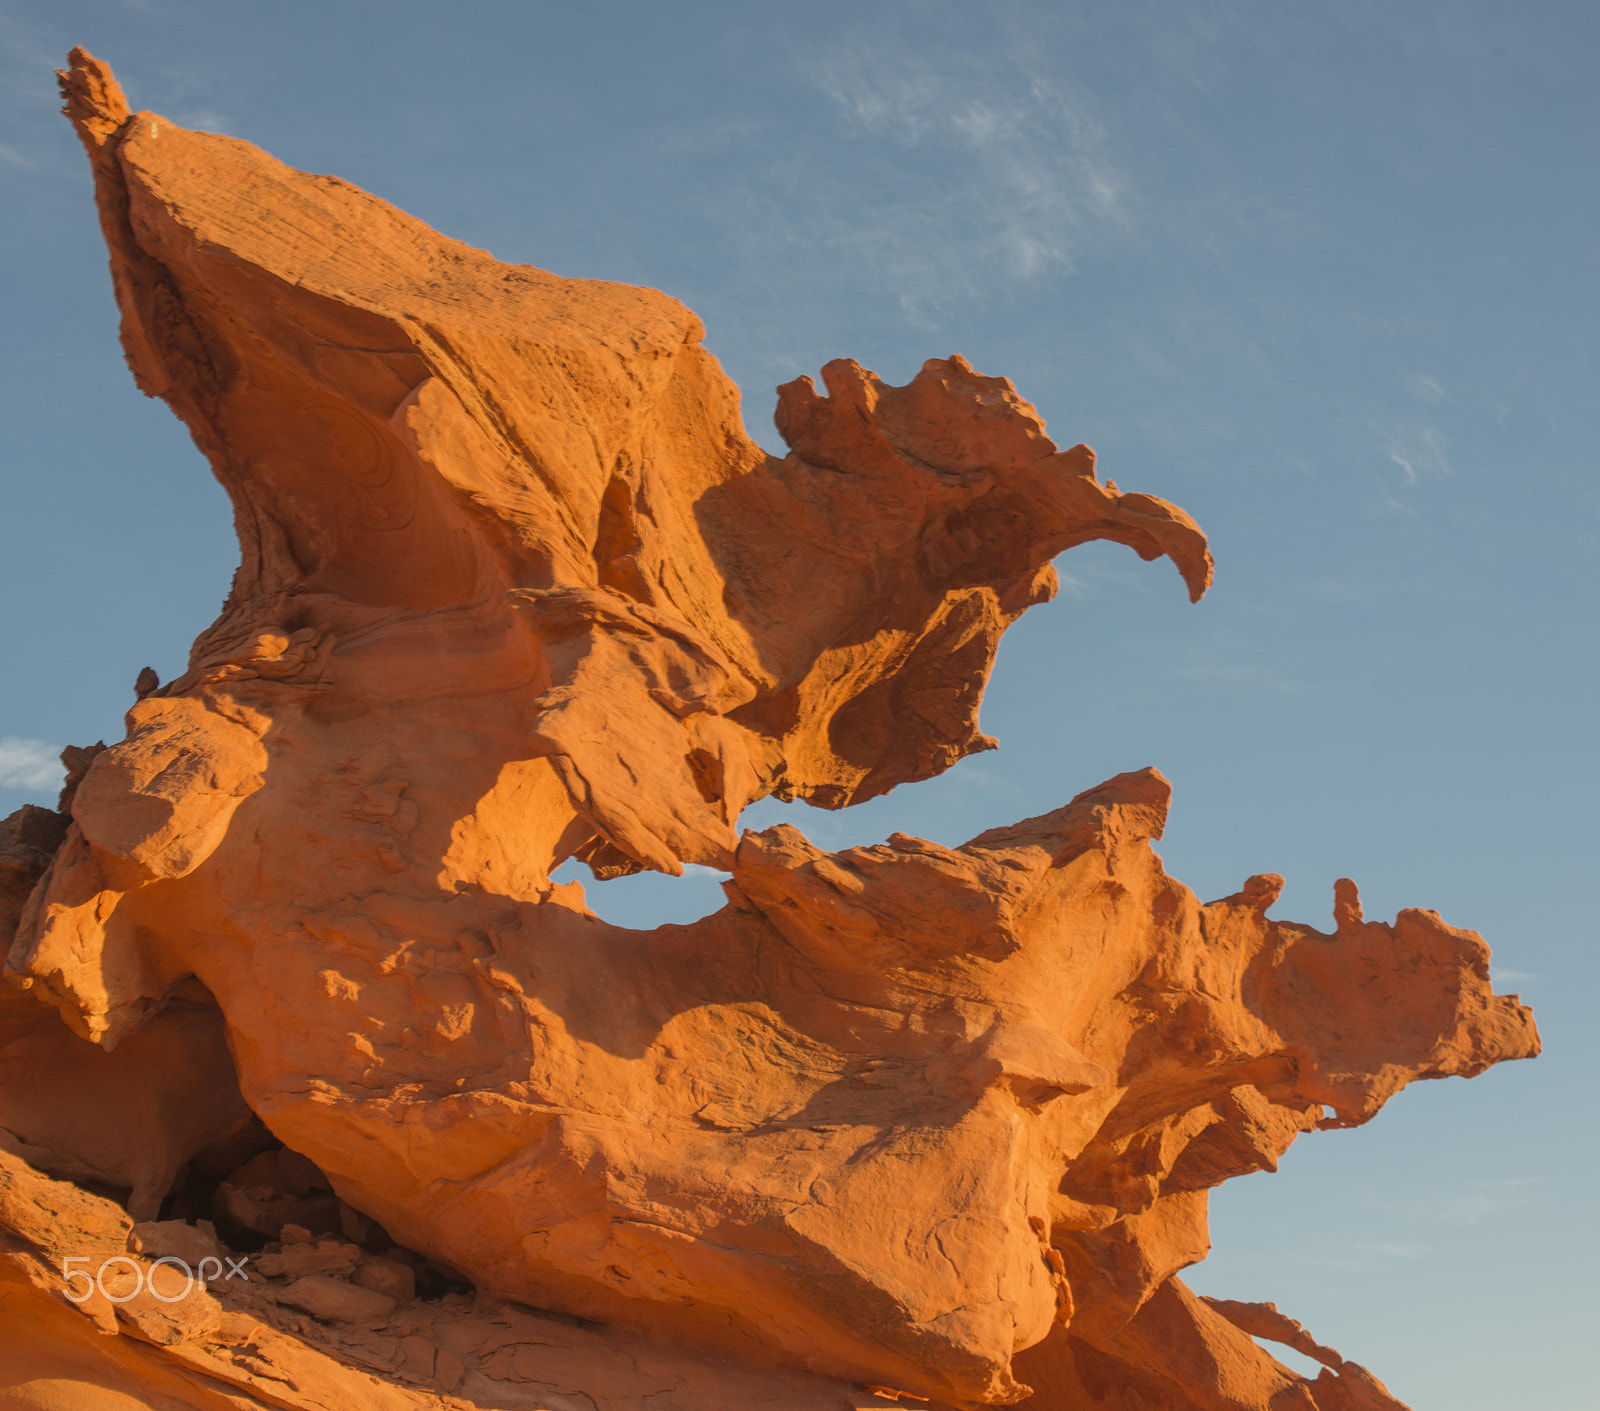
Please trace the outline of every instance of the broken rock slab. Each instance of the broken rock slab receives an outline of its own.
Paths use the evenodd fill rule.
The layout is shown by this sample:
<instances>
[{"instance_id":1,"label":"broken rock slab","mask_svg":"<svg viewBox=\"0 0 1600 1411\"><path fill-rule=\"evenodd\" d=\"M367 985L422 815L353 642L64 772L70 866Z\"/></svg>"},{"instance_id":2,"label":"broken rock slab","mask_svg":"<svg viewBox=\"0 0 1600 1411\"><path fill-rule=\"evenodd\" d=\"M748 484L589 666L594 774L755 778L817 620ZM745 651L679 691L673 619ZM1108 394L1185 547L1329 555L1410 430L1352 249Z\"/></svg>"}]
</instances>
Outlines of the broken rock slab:
<instances>
[{"instance_id":1,"label":"broken rock slab","mask_svg":"<svg viewBox=\"0 0 1600 1411\"><path fill-rule=\"evenodd\" d=\"M397 1306L397 1300L379 1292L321 1274L308 1274L299 1277L279 1295L279 1301L290 1307L301 1309L324 1321L375 1324L385 1322Z\"/></svg>"}]
</instances>

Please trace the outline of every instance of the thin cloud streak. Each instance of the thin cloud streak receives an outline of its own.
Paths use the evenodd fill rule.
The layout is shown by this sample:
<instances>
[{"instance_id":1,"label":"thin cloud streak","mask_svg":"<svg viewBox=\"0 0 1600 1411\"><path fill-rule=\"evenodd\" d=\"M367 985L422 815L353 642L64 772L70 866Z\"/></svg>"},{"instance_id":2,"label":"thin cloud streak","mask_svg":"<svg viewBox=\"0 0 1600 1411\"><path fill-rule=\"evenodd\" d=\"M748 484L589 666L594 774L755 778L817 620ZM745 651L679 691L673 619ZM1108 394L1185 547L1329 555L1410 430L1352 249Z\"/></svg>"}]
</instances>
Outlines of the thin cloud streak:
<instances>
[{"instance_id":1,"label":"thin cloud streak","mask_svg":"<svg viewBox=\"0 0 1600 1411\"><path fill-rule=\"evenodd\" d=\"M41 740L7 736L0 739L0 786L34 790L60 787L64 774L56 748Z\"/></svg>"},{"instance_id":2,"label":"thin cloud streak","mask_svg":"<svg viewBox=\"0 0 1600 1411\"><path fill-rule=\"evenodd\" d=\"M1336 1253L1314 1258L1308 1262L1331 1268L1353 1272L1365 1271L1396 1260L1420 1257L1430 1252L1430 1247L1423 1242L1411 1240L1361 1240Z\"/></svg>"},{"instance_id":3,"label":"thin cloud streak","mask_svg":"<svg viewBox=\"0 0 1600 1411\"><path fill-rule=\"evenodd\" d=\"M1491 972L1491 983L1495 986L1531 981L1536 981L1542 978L1539 974L1508 968L1492 967Z\"/></svg>"},{"instance_id":4,"label":"thin cloud streak","mask_svg":"<svg viewBox=\"0 0 1600 1411\"><path fill-rule=\"evenodd\" d=\"M1053 269L1071 270L1074 245L1094 232L1128 227L1128 180L1106 155L1107 135L1084 101L1012 59L994 58L941 68L871 44L854 43L814 60L804 76L829 99L845 133L859 142L876 143L880 177L868 202L840 186L827 202L823 219L833 226L827 243L850 250L894 290L909 313L939 307L955 296L979 297L1013 280L1031 280Z\"/></svg>"},{"instance_id":5,"label":"thin cloud streak","mask_svg":"<svg viewBox=\"0 0 1600 1411\"><path fill-rule=\"evenodd\" d=\"M216 135L237 136L229 128L230 120L226 116L207 109L180 111L174 115L174 120L183 126L195 130Z\"/></svg>"},{"instance_id":6,"label":"thin cloud streak","mask_svg":"<svg viewBox=\"0 0 1600 1411\"><path fill-rule=\"evenodd\" d=\"M1538 1194L1533 1188L1548 1183L1543 1177L1524 1177L1481 1182L1468 1190L1458 1192L1443 1199L1428 1213L1436 1220L1450 1225L1472 1227L1504 1213L1525 1206Z\"/></svg>"},{"instance_id":7,"label":"thin cloud streak","mask_svg":"<svg viewBox=\"0 0 1600 1411\"><path fill-rule=\"evenodd\" d=\"M1419 422L1403 428L1380 429L1379 434L1385 454L1390 461L1400 468L1405 485L1412 488L1425 479L1443 479L1452 473L1448 452L1448 442L1443 432L1431 423Z\"/></svg>"}]
</instances>

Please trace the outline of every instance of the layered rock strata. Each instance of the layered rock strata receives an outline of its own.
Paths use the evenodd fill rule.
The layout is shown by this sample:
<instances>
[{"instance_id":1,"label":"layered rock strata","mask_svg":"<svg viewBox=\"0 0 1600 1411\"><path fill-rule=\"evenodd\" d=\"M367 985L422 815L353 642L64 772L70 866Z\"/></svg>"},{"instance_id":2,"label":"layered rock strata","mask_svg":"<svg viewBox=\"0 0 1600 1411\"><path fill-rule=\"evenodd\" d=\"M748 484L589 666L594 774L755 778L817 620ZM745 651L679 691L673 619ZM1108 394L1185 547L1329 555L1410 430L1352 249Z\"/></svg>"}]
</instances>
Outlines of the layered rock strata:
<instances>
[{"instance_id":1,"label":"layered rock strata","mask_svg":"<svg viewBox=\"0 0 1600 1411\"><path fill-rule=\"evenodd\" d=\"M1263 874L1208 905L1165 874L1156 853L1170 791L1154 769L1119 775L1051 813L947 847L910 836L827 854L789 825L739 835L740 810L767 795L844 808L988 749L977 707L1001 632L1054 591L1053 557L1093 538L1172 560L1195 599L1212 573L1202 532L1174 505L1100 481L1088 447L1059 450L1009 382L939 359L899 389L846 360L778 389L784 459L755 446L692 313L661 293L496 263L340 180L294 172L250 145L130 111L105 66L76 50L62 90L90 157L133 376L182 417L233 500L243 557L225 606L174 682L142 677L124 739L86 759L65 819L24 818L8 1010L108 1074L161 1042L153 1090L196 1120L100 1166L21 1102L0 1110L14 1150L54 1174L122 1189L142 1222L200 1190L236 1241L264 1240L251 1308L142 1345L130 1366L240 1388L221 1365L273 1330L311 1358L321 1328L364 1325L411 1352L368 1351L391 1390L414 1352L417 1386L483 1406L560 1360L544 1391L607 1406L872 1405L906 1395L956 1407L1378 1408L1399 1406L1365 1370L1326 1350L1321 1378L1298 1377L1252 1338L1314 1342L1274 1309L1197 1300L1176 1275L1207 1252L1206 1192L1230 1176L1271 1168L1299 1133L1364 1123L1403 1085L1537 1052L1529 1011L1491 990L1484 942L1422 910L1368 923L1351 882L1338 883L1332 932L1268 918L1282 879ZM727 872L727 906L693 925L634 932L602 922L553 872L575 857L601 878L697 863ZM531 1309L509 1341L446 1332L383 1264L433 1270L474 1307ZM607 1358L622 1344L701 1369L672 1388L620 1388ZM15 1224L22 1280L48 1303L37 1237ZM331 1223L324 1235L285 1216L310 1199ZM563 1317L585 1320L581 1339L527 1332ZM203 1073L214 1112L182 1086Z\"/></svg>"}]
</instances>

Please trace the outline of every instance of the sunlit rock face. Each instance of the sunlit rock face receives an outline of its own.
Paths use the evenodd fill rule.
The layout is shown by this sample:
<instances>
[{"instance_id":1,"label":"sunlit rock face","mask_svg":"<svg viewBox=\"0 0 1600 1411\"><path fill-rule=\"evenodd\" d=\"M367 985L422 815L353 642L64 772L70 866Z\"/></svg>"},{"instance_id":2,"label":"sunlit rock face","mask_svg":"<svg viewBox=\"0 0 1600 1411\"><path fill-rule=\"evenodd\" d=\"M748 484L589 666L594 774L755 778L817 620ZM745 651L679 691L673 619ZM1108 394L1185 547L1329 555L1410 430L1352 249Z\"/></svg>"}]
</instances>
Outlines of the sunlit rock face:
<instances>
[{"instance_id":1,"label":"sunlit rock face","mask_svg":"<svg viewBox=\"0 0 1600 1411\"><path fill-rule=\"evenodd\" d=\"M1332 934L1266 917L1283 882L1265 874L1209 905L1165 874L1156 853L1170 790L1153 768L1116 776L1054 811L949 848L910 836L827 854L792 826L739 834L740 810L768 794L837 809L930 776L984 748L977 708L1001 632L1054 592L1053 557L1093 538L1172 560L1195 600L1211 581L1204 535L1180 508L1099 480L1088 447L1059 450L1013 387L952 356L897 389L847 359L778 389L782 460L754 445L693 313L662 293L500 264L337 179L296 173L250 145L130 112L106 67L77 50L62 88L91 160L133 375L183 419L233 500L243 558L226 603L175 682L142 679L123 740L83 761L63 837L35 818L16 853L9 976L27 1054L71 1053L102 1091L122 1064L188 1118L157 1161L94 1151L69 1120L49 1125L10 1068L0 1125L36 1167L133 1191L141 1220L259 1117L252 1159L216 1187L221 1234L274 1239L265 1276L332 1280L395 1305L367 1329L384 1397L434 1385L483 1405L540 1377L487 1335L450 1334L394 1268L436 1270L489 1298L604 1325L562 1376L597 1406L889 1405L874 1388L960 1405L1112 1407L1394 1408L1379 1382L1266 1305L1205 1303L1175 1277L1207 1252L1206 1192L1230 1176L1273 1167L1301 1131L1363 1123L1411 1079L1472 1074L1539 1047L1529 1011L1489 988L1487 946L1424 910L1367 923L1352 883L1338 884ZM635 932L606 924L551 873L575 857L603 878L696 863L728 872L726 907L696 923ZM189 1327L162 1355L234 1366L251 1336L320 1367L319 1330L370 1299L309 1286ZM626 1382L605 1338L640 1338L702 1368L694 1395ZM1253 1335L1315 1349L1328 1370L1309 1382L1266 1355Z\"/></svg>"}]
</instances>

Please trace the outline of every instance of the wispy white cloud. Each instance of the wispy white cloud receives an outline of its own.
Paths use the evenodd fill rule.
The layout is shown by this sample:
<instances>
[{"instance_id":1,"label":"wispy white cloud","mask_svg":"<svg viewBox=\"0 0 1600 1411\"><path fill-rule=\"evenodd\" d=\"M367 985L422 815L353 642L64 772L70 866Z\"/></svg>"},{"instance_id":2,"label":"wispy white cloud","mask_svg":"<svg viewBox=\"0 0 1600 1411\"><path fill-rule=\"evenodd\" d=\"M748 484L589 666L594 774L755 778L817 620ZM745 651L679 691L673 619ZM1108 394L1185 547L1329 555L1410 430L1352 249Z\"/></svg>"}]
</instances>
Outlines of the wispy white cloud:
<instances>
[{"instance_id":1,"label":"wispy white cloud","mask_svg":"<svg viewBox=\"0 0 1600 1411\"><path fill-rule=\"evenodd\" d=\"M66 49L50 42L57 36L26 33L13 18L0 19L0 98L27 106L53 103L55 99L55 70L65 66Z\"/></svg>"},{"instance_id":2,"label":"wispy white cloud","mask_svg":"<svg viewBox=\"0 0 1600 1411\"><path fill-rule=\"evenodd\" d=\"M6 736L0 738L0 786L36 790L60 787L64 773L56 748L41 740Z\"/></svg>"},{"instance_id":3,"label":"wispy white cloud","mask_svg":"<svg viewBox=\"0 0 1600 1411\"><path fill-rule=\"evenodd\" d=\"M1536 1194L1535 1187L1544 1183L1544 1177L1523 1177L1480 1182L1443 1197L1426 1212L1439 1222L1459 1226L1475 1226L1493 1217L1527 1204Z\"/></svg>"},{"instance_id":4,"label":"wispy white cloud","mask_svg":"<svg viewBox=\"0 0 1600 1411\"><path fill-rule=\"evenodd\" d=\"M1405 485L1414 486L1426 479L1441 479L1451 474L1447 437L1436 425L1426 422L1415 422L1408 425L1378 428L1379 442L1387 459L1399 468Z\"/></svg>"},{"instance_id":5,"label":"wispy white cloud","mask_svg":"<svg viewBox=\"0 0 1600 1411\"><path fill-rule=\"evenodd\" d=\"M1443 387L1438 380L1430 376L1418 373L1411 376L1412 390L1422 400L1436 404L1446 400L1446 394Z\"/></svg>"},{"instance_id":6,"label":"wispy white cloud","mask_svg":"<svg viewBox=\"0 0 1600 1411\"><path fill-rule=\"evenodd\" d=\"M183 126L192 129L213 134L234 136L229 130L230 119L224 115L208 109L182 110L173 114L173 120Z\"/></svg>"},{"instance_id":7,"label":"wispy white cloud","mask_svg":"<svg viewBox=\"0 0 1600 1411\"><path fill-rule=\"evenodd\" d=\"M1176 674L1204 688L1224 695L1268 692L1280 695L1297 695L1318 691L1319 681L1294 673L1280 653L1273 652L1271 638L1264 641L1244 632L1213 630L1184 645L1180 658L1172 667Z\"/></svg>"},{"instance_id":8,"label":"wispy white cloud","mask_svg":"<svg viewBox=\"0 0 1600 1411\"><path fill-rule=\"evenodd\" d=\"M1428 1224L1458 1227L1474 1227L1528 1205L1537 1198L1540 1186L1548 1184L1548 1177L1529 1176L1453 1182L1443 1189L1430 1190L1426 1195L1372 1203L1385 1222L1398 1218L1409 1231Z\"/></svg>"},{"instance_id":9,"label":"wispy white cloud","mask_svg":"<svg viewBox=\"0 0 1600 1411\"><path fill-rule=\"evenodd\" d=\"M813 59L806 76L829 100L847 138L876 145L877 180L826 193L823 208L814 212L828 227L827 241L867 265L894 290L907 310L937 308L954 295L980 294L1008 281L1029 280L1051 269L1070 269L1074 244L1096 230L1121 229L1130 223L1128 181L1107 153L1107 134L1084 98L1014 57L992 53L940 66L868 43L844 46ZM862 155L857 151L837 154L856 165Z\"/></svg>"},{"instance_id":10,"label":"wispy white cloud","mask_svg":"<svg viewBox=\"0 0 1600 1411\"><path fill-rule=\"evenodd\" d=\"M1371 579L1355 580L1331 578L1324 578L1300 585L1296 591L1315 602L1330 604L1345 604L1369 602L1375 597L1379 588Z\"/></svg>"},{"instance_id":11,"label":"wispy white cloud","mask_svg":"<svg viewBox=\"0 0 1600 1411\"><path fill-rule=\"evenodd\" d=\"M664 156L679 158L699 158L722 155L763 140L764 126L754 116L718 114L713 118L679 125L667 126L649 134L646 139Z\"/></svg>"},{"instance_id":12,"label":"wispy white cloud","mask_svg":"<svg viewBox=\"0 0 1600 1411\"><path fill-rule=\"evenodd\" d=\"M1309 684L1288 675L1268 662L1215 659L1193 661L1178 668L1177 674L1189 680L1207 685L1223 691L1269 692L1280 695L1299 694L1309 689Z\"/></svg>"},{"instance_id":13,"label":"wispy white cloud","mask_svg":"<svg viewBox=\"0 0 1600 1411\"><path fill-rule=\"evenodd\" d=\"M1061 595L1083 598L1119 596L1149 592L1149 586L1139 569L1144 567L1121 546L1096 541L1055 562Z\"/></svg>"},{"instance_id":14,"label":"wispy white cloud","mask_svg":"<svg viewBox=\"0 0 1600 1411\"><path fill-rule=\"evenodd\" d=\"M1538 974L1508 968L1492 967L1491 972L1491 983L1497 987L1504 984L1510 984L1529 981L1535 981L1541 978Z\"/></svg>"},{"instance_id":15,"label":"wispy white cloud","mask_svg":"<svg viewBox=\"0 0 1600 1411\"><path fill-rule=\"evenodd\" d=\"M51 152L71 140L66 125L59 119L55 71L65 66L67 50L72 42L52 19L42 14L22 16L12 13L0 15L0 127L8 139L0 145L0 166L17 171L35 172L49 167Z\"/></svg>"},{"instance_id":16,"label":"wispy white cloud","mask_svg":"<svg viewBox=\"0 0 1600 1411\"><path fill-rule=\"evenodd\" d=\"M1397 1260L1421 1257L1429 1252L1429 1245L1413 1240L1373 1240L1356 1241L1335 1251L1313 1258L1310 1262L1327 1267L1348 1271L1364 1271Z\"/></svg>"}]
</instances>

